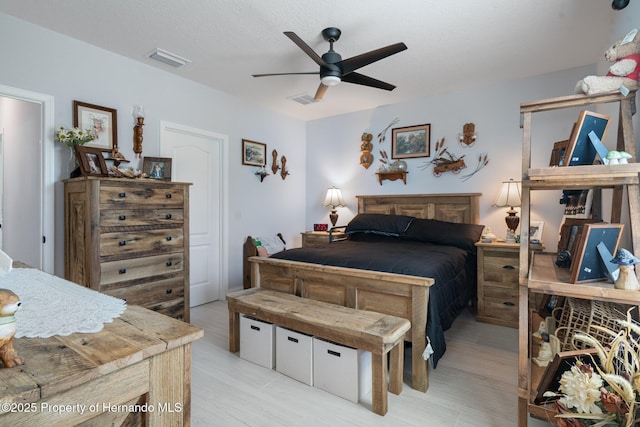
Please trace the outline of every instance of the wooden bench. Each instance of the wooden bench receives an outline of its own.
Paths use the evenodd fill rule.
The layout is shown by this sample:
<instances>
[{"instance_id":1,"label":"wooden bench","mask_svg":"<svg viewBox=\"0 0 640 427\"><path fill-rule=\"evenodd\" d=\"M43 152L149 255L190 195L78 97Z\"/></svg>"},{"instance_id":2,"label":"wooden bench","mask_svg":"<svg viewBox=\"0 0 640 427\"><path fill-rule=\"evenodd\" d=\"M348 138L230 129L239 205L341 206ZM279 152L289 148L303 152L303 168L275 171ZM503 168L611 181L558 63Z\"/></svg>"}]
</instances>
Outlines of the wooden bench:
<instances>
[{"instance_id":1,"label":"wooden bench","mask_svg":"<svg viewBox=\"0 0 640 427\"><path fill-rule=\"evenodd\" d=\"M404 335L410 328L410 322L406 319L394 316L350 308L299 297L290 294L258 288L252 288L228 294L227 299L229 314L229 346L231 352L238 352L240 347L239 326L239 313L245 314L277 325L372 353L372 411L380 415L385 415L388 409L387 396L387 389L396 395L402 392L403 377ZM387 384L387 353L390 353L389 372L389 380Z\"/></svg>"}]
</instances>

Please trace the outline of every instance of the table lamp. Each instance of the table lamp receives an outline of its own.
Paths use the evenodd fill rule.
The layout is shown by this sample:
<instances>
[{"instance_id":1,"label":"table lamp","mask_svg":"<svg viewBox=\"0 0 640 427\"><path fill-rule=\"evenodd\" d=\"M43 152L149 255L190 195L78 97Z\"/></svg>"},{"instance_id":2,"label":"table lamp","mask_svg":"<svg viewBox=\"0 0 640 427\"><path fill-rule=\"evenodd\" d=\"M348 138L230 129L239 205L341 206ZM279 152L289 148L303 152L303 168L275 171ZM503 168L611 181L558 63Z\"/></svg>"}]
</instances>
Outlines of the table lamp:
<instances>
[{"instance_id":1,"label":"table lamp","mask_svg":"<svg viewBox=\"0 0 640 427\"><path fill-rule=\"evenodd\" d=\"M508 229L507 236L507 241L515 240L515 232L519 225L520 219L517 215L517 211L513 208L521 206L521 183L511 179L508 181L503 182L498 195L494 204L497 207L510 207L505 218L505 221Z\"/></svg>"},{"instance_id":2,"label":"table lamp","mask_svg":"<svg viewBox=\"0 0 640 427\"><path fill-rule=\"evenodd\" d=\"M331 211L329 216L333 227L335 225L338 218L336 207L345 207L346 205L341 193L341 190L335 187L333 187L328 189L326 196L323 203L323 207L329 206L331 207Z\"/></svg>"}]
</instances>

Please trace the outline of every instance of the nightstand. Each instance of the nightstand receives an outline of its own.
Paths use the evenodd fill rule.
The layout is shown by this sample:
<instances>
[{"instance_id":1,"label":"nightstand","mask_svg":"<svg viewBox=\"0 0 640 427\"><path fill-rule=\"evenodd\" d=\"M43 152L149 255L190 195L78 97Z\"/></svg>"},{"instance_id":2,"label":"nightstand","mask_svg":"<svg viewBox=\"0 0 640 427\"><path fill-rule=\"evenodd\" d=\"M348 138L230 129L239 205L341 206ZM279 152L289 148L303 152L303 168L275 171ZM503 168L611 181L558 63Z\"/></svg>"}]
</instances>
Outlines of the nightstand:
<instances>
[{"instance_id":1,"label":"nightstand","mask_svg":"<svg viewBox=\"0 0 640 427\"><path fill-rule=\"evenodd\" d=\"M477 321L515 328L518 328L518 302L519 256L520 245L516 243L479 243L475 244L478 248L477 267L477 280L478 302Z\"/></svg>"},{"instance_id":2,"label":"nightstand","mask_svg":"<svg viewBox=\"0 0 640 427\"><path fill-rule=\"evenodd\" d=\"M329 244L329 232L320 231L318 232L301 232L302 240L302 247L319 246ZM338 239L342 239L346 238L346 234L343 232L333 232L332 235L334 240Z\"/></svg>"},{"instance_id":3,"label":"nightstand","mask_svg":"<svg viewBox=\"0 0 640 427\"><path fill-rule=\"evenodd\" d=\"M477 242L476 245L478 250L477 261L477 290L478 296L477 321L515 328L518 328L519 319L518 313L519 259L520 244L500 242L488 243ZM542 244L535 245L531 244L531 251L543 250Z\"/></svg>"}]
</instances>

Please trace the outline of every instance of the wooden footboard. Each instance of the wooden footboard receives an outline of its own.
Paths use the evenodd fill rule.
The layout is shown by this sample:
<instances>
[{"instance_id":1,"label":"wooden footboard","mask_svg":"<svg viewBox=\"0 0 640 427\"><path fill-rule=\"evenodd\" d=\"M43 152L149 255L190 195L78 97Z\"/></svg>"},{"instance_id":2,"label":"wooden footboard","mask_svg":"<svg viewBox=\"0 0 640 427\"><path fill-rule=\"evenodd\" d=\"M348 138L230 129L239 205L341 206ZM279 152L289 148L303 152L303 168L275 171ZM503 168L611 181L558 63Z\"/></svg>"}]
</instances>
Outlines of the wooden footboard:
<instances>
[{"instance_id":1,"label":"wooden footboard","mask_svg":"<svg viewBox=\"0 0 640 427\"><path fill-rule=\"evenodd\" d=\"M433 279L389 273L313 264L269 258L253 257L249 259L251 266L251 287L259 287L293 294L298 296L354 308L388 314L408 319L411 323L411 328L405 336L406 341L412 341L412 388L425 392L428 387L428 362L421 357L426 345L426 329L429 288L434 283Z\"/></svg>"}]
</instances>

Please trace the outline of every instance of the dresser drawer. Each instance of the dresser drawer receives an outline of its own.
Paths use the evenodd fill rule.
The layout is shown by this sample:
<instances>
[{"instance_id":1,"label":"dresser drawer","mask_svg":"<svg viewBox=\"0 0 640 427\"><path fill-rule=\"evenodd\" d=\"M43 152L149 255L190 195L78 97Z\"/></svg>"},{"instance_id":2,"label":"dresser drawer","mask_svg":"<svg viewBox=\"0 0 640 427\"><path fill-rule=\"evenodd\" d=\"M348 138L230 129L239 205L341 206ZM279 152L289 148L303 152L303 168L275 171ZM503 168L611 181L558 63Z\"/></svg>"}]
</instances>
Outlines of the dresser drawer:
<instances>
[{"instance_id":1,"label":"dresser drawer","mask_svg":"<svg viewBox=\"0 0 640 427\"><path fill-rule=\"evenodd\" d=\"M183 253L177 253L114 261L104 262L100 264L101 277L100 284L104 285L150 277L181 271L184 269L184 258Z\"/></svg>"},{"instance_id":2,"label":"dresser drawer","mask_svg":"<svg viewBox=\"0 0 640 427\"><path fill-rule=\"evenodd\" d=\"M182 228L168 228L168 229L129 231L106 233L100 234L100 256L105 257L123 255L132 255L152 252L157 253L182 251L184 247L184 237Z\"/></svg>"},{"instance_id":3,"label":"dresser drawer","mask_svg":"<svg viewBox=\"0 0 640 427\"><path fill-rule=\"evenodd\" d=\"M151 205L169 205L181 206L184 201L184 193L183 189L175 186L159 187L128 185L110 185L102 184L99 198L103 209L112 206L131 204L138 206Z\"/></svg>"},{"instance_id":4,"label":"dresser drawer","mask_svg":"<svg viewBox=\"0 0 640 427\"><path fill-rule=\"evenodd\" d=\"M107 227L118 227L139 226L158 225L162 226L167 224L174 225L181 225L184 221L184 213L183 209L178 208L168 209L103 209L100 213L100 226L104 228Z\"/></svg>"},{"instance_id":5,"label":"dresser drawer","mask_svg":"<svg viewBox=\"0 0 640 427\"><path fill-rule=\"evenodd\" d=\"M119 287L115 289L106 290L104 293L125 300L130 305L138 305L174 317L181 319L183 315L184 295L184 276L180 274L171 278L128 286Z\"/></svg>"},{"instance_id":6,"label":"dresser drawer","mask_svg":"<svg viewBox=\"0 0 640 427\"><path fill-rule=\"evenodd\" d=\"M483 276L481 280L499 283L518 283L519 273L519 259L517 254L509 253L502 253L497 251L490 254L485 253L484 257Z\"/></svg>"}]
</instances>

